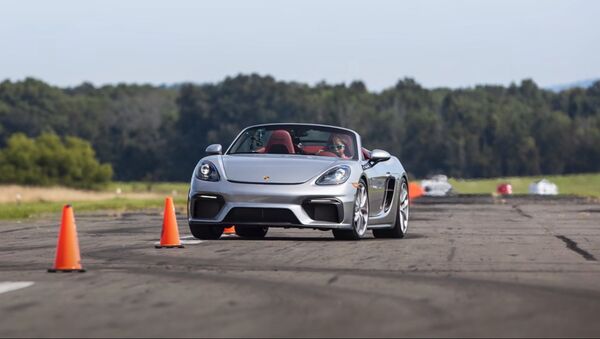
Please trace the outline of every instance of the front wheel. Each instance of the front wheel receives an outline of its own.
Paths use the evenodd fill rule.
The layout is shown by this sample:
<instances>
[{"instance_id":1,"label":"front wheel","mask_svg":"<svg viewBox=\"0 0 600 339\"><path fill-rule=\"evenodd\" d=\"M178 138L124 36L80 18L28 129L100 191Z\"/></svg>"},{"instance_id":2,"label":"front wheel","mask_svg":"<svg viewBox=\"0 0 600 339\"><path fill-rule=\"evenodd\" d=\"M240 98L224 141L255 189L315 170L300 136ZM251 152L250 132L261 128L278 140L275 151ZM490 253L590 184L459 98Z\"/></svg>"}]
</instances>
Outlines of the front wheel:
<instances>
[{"instance_id":1,"label":"front wheel","mask_svg":"<svg viewBox=\"0 0 600 339\"><path fill-rule=\"evenodd\" d=\"M394 226L392 229L379 229L373 230L373 233L376 238L404 238L408 230L409 210L409 194L407 180L403 178L400 185L399 198L398 205L397 214Z\"/></svg>"},{"instance_id":2,"label":"front wheel","mask_svg":"<svg viewBox=\"0 0 600 339\"><path fill-rule=\"evenodd\" d=\"M190 224L189 226L191 232L194 237L204 240L215 240L220 238L224 230L224 226L201 225Z\"/></svg>"},{"instance_id":3,"label":"front wheel","mask_svg":"<svg viewBox=\"0 0 600 339\"><path fill-rule=\"evenodd\" d=\"M335 239L342 240L358 240L362 238L366 232L368 223L369 210L369 206L367 186L365 181L361 179L359 183L355 197L353 219L352 226L353 226L351 230L340 230L336 229L332 230Z\"/></svg>"}]
</instances>

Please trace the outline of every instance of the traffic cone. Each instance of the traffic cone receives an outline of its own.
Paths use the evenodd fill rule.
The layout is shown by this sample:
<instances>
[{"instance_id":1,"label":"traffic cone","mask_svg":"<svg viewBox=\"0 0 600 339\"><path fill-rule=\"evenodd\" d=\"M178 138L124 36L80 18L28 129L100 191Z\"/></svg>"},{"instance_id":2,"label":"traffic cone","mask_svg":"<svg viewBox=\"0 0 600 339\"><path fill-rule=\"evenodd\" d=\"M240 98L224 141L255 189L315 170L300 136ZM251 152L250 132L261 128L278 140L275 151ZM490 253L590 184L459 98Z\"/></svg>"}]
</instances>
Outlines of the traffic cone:
<instances>
[{"instance_id":1,"label":"traffic cone","mask_svg":"<svg viewBox=\"0 0 600 339\"><path fill-rule=\"evenodd\" d=\"M177 222L175 212L175 208L171 197L167 197L165 203L164 216L161 235L160 245L154 246L157 248L184 248L180 241Z\"/></svg>"},{"instance_id":2,"label":"traffic cone","mask_svg":"<svg viewBox=\"0 0 600 339\"><path fill-rule=\"evenodd\" d=\"M236 234L235 229L235 227L233 226L229 226L231 227L226 227L224 230L223 234L228 235Z\"/></svg>"},{"instance_id":3,"label":"traffic cone","mask_svg":"<svg viewBox=\"0 0 600 339\"><path fill-rule=\"evenodd\" d=\"M408 187L409 189L409 200L412 200L420 197L423 196L424 192L424 191L421 185L418 184L413 182L410 182Z\"/></svg>"},{"instance_id":4,"label":"traffic cone","mask_svg":"<svg viewBox=\"0 0 600 339\"><path fill-rule=\"evenodd\" d=\"M61 225L59 232L56 255L54 267L52 269L48 269L48 272L86 272L82 268L81 263L79 247L76 228L73 211L71 205L67 205L63 206Z\"/></svg>"}]
</instances>

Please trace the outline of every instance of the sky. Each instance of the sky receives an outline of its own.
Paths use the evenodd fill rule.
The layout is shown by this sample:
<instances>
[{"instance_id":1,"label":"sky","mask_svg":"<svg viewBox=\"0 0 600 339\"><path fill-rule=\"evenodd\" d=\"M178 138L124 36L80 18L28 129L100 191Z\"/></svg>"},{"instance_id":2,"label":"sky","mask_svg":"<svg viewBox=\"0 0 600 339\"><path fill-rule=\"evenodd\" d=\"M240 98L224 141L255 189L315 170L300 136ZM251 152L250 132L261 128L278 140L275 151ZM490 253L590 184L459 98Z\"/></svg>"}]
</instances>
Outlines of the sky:
<instances>
[{"instance_id":1,"label":"sky","mask_svg":"<svg viewBox=\"0 0 600 339\"><path fill-rule=\"evenodd\" d=\"M97 85L121 83L171 84L185 82L204 83L217 82L240 73L254 73L273 76L277 79L312 84L322 81L330 83L346 83L361 79L372 92L393 86L399 79L410 77L426 87L468 87L480 84L509 84L530 77L542 87L600 77L600 1L516 0L457 1L445 0L407 1L301 0L219 1L177 0L162 1L140 0L33 1L29 0L0 0L0 79L20 80L26 77L34 77L58 86L74 86L86 81Z\"/></svg>"}]
</instances>

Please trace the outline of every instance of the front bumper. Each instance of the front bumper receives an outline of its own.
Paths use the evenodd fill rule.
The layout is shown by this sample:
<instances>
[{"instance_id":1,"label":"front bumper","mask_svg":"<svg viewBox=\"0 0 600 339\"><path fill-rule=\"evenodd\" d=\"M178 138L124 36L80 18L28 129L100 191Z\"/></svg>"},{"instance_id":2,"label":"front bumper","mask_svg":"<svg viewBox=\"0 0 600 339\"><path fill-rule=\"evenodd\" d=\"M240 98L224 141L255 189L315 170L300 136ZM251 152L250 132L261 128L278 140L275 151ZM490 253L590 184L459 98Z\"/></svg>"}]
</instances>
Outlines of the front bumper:
<instances>
[{"instance_id":1,"label":"front bumper","mask_svg":"<svg viewBox=\"0 0 600 339\"><path fill-rule=\"evenodd\" d=\"M188 220L190 225L211 225L234 226L257 225L275 227L289 227L327 229L351 229L352 225L354 198L357 191L349 181L341 185L320 186L310 182L301 184L288 185L280 184L256 184L236 183L223 180L216 182L202 181L195 179L192 184L188 198Z\"/></svg>"}]
</instances>

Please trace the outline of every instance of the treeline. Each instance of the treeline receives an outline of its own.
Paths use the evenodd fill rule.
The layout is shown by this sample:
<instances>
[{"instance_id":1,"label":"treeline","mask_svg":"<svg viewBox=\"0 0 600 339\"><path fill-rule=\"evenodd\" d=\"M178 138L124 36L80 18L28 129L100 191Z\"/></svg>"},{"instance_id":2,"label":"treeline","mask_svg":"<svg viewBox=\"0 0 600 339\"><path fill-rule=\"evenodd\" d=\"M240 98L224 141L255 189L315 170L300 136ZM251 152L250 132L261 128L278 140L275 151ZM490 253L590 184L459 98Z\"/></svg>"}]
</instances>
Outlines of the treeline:
<instances>
[{"instance_id":1,"label":"treeline","mask_svg":"<svg viewBox=\"0 0 600 339\"><path fill-rule=\"evenodd\" d=\"M510 86L479 86L467 89L426 89L411 79L403 79L394 86L379 93L369 92L362 82L337 85L322 83L313 86L292 82L280 82L269 76L241 75L213 84L184 84L177 87L160 87L145 85L123 85L96 87L86 84L72 88L57 88L34 79L0 83L0 146L5 146L9 136L19 131L33 137L45 132L79 137L91 142L100 161L111 163L117 180L188 180L196 161L204 155L204 148L211 143L229 144L240 129L248 125L267 122L310 122L344 126L360 132L365 147L385 149L398 156L413 176L421 177L439 172L458 177L493 177L500 176L600 172L600 81L587 89L573 89L556 93L542 89L529 79Z\"/></svg>"}]
</instances>

